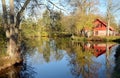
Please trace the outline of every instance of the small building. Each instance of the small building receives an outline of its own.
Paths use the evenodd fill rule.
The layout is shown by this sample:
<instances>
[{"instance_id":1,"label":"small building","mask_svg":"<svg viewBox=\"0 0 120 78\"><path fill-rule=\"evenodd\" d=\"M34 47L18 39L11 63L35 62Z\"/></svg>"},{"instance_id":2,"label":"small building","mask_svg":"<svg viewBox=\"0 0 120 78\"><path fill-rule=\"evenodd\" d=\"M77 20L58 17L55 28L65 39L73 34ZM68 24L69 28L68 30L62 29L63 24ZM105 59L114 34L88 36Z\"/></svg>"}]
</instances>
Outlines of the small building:
<instances>
[{"instance_id":1,"label":"small building","mask_svg":"<svg viewBox=\"0 0 120 78\"><path fill-rule=\"evenodd\" d=\"M94 22L93 32L93 36L106 36L107 34L107 24L99 19L96 19ZM109 29L109 35L112 36L116 33L115 32L114 28L110 26Z\"/></svg>"}]
</instances>

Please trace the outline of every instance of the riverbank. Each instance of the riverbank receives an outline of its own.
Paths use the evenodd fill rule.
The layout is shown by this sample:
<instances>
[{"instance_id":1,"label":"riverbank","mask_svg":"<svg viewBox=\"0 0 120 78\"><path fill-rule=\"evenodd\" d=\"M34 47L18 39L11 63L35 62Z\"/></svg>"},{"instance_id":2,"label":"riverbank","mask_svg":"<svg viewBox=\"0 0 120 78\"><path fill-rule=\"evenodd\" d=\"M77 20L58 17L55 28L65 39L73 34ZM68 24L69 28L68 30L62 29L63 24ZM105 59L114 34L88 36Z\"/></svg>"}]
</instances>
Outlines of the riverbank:
<instances>
[{"instance_id":1,"label":"riverbank","mask_svg":"<svg viewBox=\"0 0 120 78\"><path fill-rule=\"evenodd\" d=\"M11 57L7 55L1 56L0 59L0 71L5 69L18 63L22 62L24 60L19 56L21 55L16 54L12 57Z\"/></svg>"},{"instance_id":2,"label":"riverbank","mask_svg":"<svg viewBox=\"0 0 120 78\"><path fill-rule=\"evenodd\" d=\"M71 39L77 41L96 41L109 42L120 42L120 36L115 36L103 37L94 36L89 38L83 37L79 37L75 36L73 37L72 35Z\"/></svg>"}]
</instances>

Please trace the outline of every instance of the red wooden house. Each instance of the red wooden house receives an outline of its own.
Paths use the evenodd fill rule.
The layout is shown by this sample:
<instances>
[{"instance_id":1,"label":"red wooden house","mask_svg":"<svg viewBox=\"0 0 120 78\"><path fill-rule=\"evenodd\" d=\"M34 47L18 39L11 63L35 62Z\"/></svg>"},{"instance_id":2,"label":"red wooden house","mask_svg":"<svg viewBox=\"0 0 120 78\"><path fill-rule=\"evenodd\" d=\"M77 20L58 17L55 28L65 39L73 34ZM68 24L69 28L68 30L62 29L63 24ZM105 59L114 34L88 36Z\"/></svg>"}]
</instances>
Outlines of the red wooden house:
<instances>
[{"instance_id":1,"label":"red wooden house","mask_svg":"<svg viewBox=\"0 0 120 78\"><path fill-rule=\"evenodd\" d=\"M93 32L93 36L106 36L107 32L107 24L99 19L96 19L94 22ZM109 35L114 35L115 33L114 27L113 29L110 25L109 30Z\"/></svg>"}]
</instances>

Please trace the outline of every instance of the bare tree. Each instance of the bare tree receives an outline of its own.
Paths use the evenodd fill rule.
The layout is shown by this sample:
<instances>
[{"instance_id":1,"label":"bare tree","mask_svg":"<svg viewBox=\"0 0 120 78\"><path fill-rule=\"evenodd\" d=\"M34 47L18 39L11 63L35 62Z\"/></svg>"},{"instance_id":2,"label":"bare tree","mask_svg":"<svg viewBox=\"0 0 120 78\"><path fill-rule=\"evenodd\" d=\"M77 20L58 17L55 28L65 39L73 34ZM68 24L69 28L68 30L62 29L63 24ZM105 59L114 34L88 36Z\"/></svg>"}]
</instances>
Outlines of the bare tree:
<instances>
[{"instance_id":1,"label":"bare tree","mask_svg":"<svg viewBox=\"0 0 120 78\"><path fill-rule=\"evenodd\" d=\"M87 13L92 13L96 11L96 5L98 5L99 1L97 0L70 0L71 7L72 6L74 6L74 11L77 11L78 13L89 14Z\"/></svg>"},{"instance_id":2,"label":"bare tree","mask_svg":"<svg viewBox=\"0 0 120 78\"><path fill-rule=\"evenodd\" d=\"M111 10L112 4L111 0L107 0L108 3L107 8L107 31L106 35L109 36L109 30L111 18Z\"/></svg>"},{"instance_id":3,"label":"bare tree","mask_svg":"<svg viewBox=\"0 0 120 78\"><path fill-rule=\"evenodd\" d=\"M114 21L111 19L114 19L117 12L118 15L119 13L118 12L120 11L120 7L119 4L120 0L116 1L117 0L107 0L107 13L106 11L107 19L107 29L106 33L107 31L106 35L109 36L109 31L110 33L109 28L110 26L112 21Z\"/></svg>"}]
</instances>

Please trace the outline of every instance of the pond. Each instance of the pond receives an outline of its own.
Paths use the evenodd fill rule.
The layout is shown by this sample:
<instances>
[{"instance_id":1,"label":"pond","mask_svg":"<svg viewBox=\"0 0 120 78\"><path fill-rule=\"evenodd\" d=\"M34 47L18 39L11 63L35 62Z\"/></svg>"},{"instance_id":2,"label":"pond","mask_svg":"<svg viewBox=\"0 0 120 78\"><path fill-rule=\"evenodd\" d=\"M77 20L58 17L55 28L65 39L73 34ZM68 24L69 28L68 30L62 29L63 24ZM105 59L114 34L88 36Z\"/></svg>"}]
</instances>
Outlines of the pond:
<instances>
[{"instance_id":1,"label":"pond","mask_svg":"<svg viewBox=\"0 0 120 78\"><path fill-rule=\"evenodd\" d=\"M119 68L120 56L119 52L120 50L120 45L115 43L111 43L93 42L80 42L82 41L76 42L69 39L63 38L50 39L48 38L43 38L41 39L33 39L32 41L28 41L26 42L28 46L26 51L23 55L23 63L19 64L21 65L13 66L1 72L0 73L0 78L116 78L120 77L120 66Z\"/></svg>"}]
</instances>

